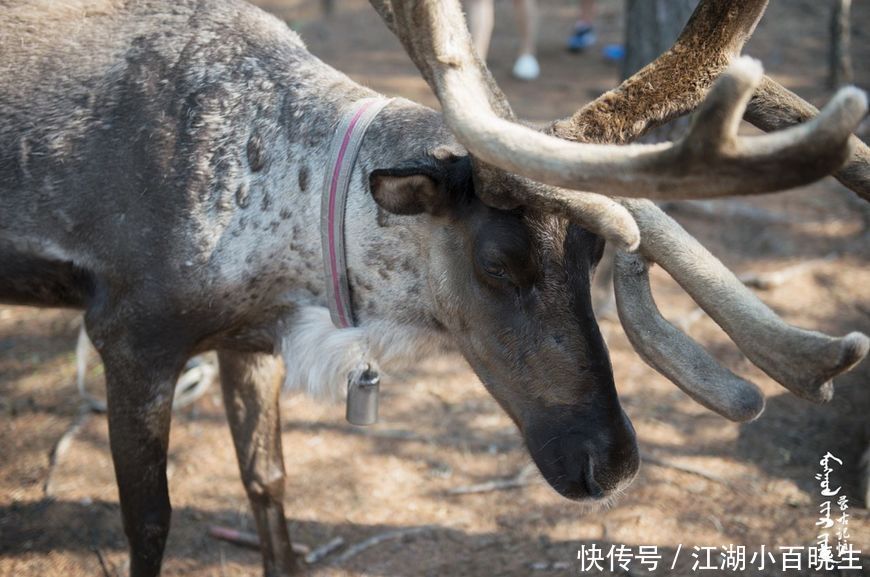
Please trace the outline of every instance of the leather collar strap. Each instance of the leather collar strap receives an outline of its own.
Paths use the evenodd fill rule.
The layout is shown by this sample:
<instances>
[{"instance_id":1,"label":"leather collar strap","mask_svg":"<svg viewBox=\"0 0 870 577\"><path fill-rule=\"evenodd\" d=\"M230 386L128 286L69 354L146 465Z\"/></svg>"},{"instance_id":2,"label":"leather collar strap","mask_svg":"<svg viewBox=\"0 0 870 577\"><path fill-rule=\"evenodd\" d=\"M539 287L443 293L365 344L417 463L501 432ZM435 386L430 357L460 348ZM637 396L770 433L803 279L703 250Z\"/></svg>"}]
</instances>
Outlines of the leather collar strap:
<instances>
[{"instance_id":1,"label":"leather collar strap","mask_svg":"<svg viewBox=\"0 0 870 577\"><path fill-rule=\"evenodd\" d=\"M347 198L354 166L367 129L378 114L393 99L369 98L355 102L347 114L343 116L335 133L331 147L328 166L332 169L325 180L321 206L321 237L327 289L327 297L332 323L339 328L348 328L354 326L354 322L347 274L344 227Z\"/></svg>"}]
</instances>

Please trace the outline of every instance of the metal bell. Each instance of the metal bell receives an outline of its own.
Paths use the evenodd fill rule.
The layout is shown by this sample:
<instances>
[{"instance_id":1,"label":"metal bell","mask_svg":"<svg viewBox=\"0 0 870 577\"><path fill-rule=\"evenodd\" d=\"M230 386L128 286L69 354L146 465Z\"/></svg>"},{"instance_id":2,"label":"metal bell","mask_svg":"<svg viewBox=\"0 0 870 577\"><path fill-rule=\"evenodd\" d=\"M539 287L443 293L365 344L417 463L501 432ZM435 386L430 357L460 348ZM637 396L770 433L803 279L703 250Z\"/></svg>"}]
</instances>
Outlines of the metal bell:
<instances>
[{"instance_id":1,"label":"metal bell","mask_svg":"<svg viewBox=\"0 0 870 577\"><path fill-rule=\"evenodd\" d=\"M368 367L364 371L352 371L348 377L348 384L346 414L346 420L352 424L362 426L375 424L378 420L379 386L380 378L378 372Z\"/></svg>"}]
</instances>

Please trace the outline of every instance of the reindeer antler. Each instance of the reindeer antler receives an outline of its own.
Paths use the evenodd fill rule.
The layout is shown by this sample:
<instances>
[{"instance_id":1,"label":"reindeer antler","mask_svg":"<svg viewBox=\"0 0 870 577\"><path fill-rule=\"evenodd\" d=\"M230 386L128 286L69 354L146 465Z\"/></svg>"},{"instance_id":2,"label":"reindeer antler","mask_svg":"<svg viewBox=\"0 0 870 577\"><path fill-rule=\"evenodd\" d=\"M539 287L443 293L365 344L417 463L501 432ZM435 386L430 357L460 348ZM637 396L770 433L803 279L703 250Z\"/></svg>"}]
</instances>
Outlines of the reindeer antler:
<instances>
[{"instance_id":1,"label":"reindeer antler","mask_svg":"<svg viewBox=\"0 0 870 577\"><path fill-rule=\"evenodd\" d=\"M622 144L633 141L650 129L666 123L695 109L706 96L712 84L740 54L766 9L767 0L705 1L699 4L674 45L655 60L624 81L616 88L603 94L574 113L571 117L554 122L545 132L570 141Z\"/></svg>"},{"instance_id":2,"label":"reindeer antler","mask_svg":"<svg viewBox=\"0 0 870 577\"><path fill-rule=\"evenodd\" d=\"M734 64L715 87L701 113L705 121L717 119L714 130L707 130L707 122L698 122L684 139L676 143L624 146L567 142L511 121L502 94L494 91L491 77L475 56L457 1L410 0L393 4L396 29L423 74L438 95L447 124L474 157L499 168L551 185L605 194L658 199L691 198L771 192L811 182L836 170L850 154L848 143L850 133L864 117L867 107L865 94L853 88L843 89L823 111L819 121L771 135L739 138L735 131L755 86L761 77L761 69L743 60Z\"/></svg>"},{"instance_id":3,"label":"reindeer antler","mask_svg":"<svg viewBox=\"0 0 870 577\"><path fill-rule=\"evenodd\" d=\"M737 57L766 8L767 0L702 0L682 35L671 50L618 87L542 133L517 123L501 91L474 52L457 0L407 0L393 3L370 0L401 41L442 104L445 121L472 156L477 175L495 173L504 178L530 178L553 186L499 187L499 191L477 190L484 202L500 207L522 205L537 206L583 225L626 249L636 246L638 229L642 256L662 264L758 366L796 394L814 400L826 400L833 391L828 381L865 357L870 341L858 332L841 339L791 327L776 316L682 228L648 201L620 198L616 204L599 194L659 199L698 198L771 192L809 183L840 168L844 160L865 154L850 133L867 112L866 96L856 88L843 88L814 119L771 135L739 137L736 129L759 82L770 93L771 84L755 61ZM692 341L661 318L647 289L645 266L620 255L616 282L621 302L620 315L629 337L642 357L702 403L730 418L742 420L756 416L763 406L757 388L720 367ZM675 143L620 146L648 129L694 109L701 104L687 136ZM771 124L786 124L756 113L758 101L749 112ZM593 192L568 191L554 186Z\"/></svg>"},{"instance_id":4,"label":"reindeer antler","mask_svg":"<svg viewBox=\"0 0 870 577\"><path fill-rule=\"evenodd\" d=\"M648 274L649 263L641 256L617 252L615 256L614 285L618 312L629 340L642 359L674 383L702 405L734 421L748 421L757 417L763 410L765 404L763 395L757 386L741 378L719 364L697 343L661 316L652 297ZM645 322L632 322L641 317Z\"/></svg>"},{"instance_id":5,"label":"reindeer antler","mask_svg":"<svg viewBox=\"0 0 870 577\"><path fill-rule=\"evenodd\" d=\"M541 187L499 186L497 192L483 189L477 192L491 206L505 208L523 204L543 206L607 238L620 248L635 250L640 236L630 216L617 204L594 193L663 199L705 197L775 191L816 180L838 167L848 155L848 134L863 116L867 105L862 93L848 88L827 106L824 119L808 127L767 137L738 138L734 131L757 74L751 64L744 64L734 72L735 82L722 82L718 98L712 98L707 117L723 117L719 131L710 131L699 125L681 143L630 147L569 143L516 123L510 106L474 50L458 1L410 0L392 3L385 0L370 0L397 36L441 102L446 122L473 156L479 182L490 182L494 167L549 184L587 191L570 193ZM724 10L737 31L747 38L756 20L738 11ZM722 45L737 53L742 45L725 31L711 35L724 38ZM787 172L780 169L783 162L795 167ZM719 69L727 58L719 57ZM501 179L511 178L500 172Z\"/></svg>"},{"instance_id":6,"label":"reindeer antler","mask_svg":"<svg viewBox=\"0 0 870 577\"><path fill-rule=\"evenodd\" d=\"M455 69L461 71L461 81L470 90L465 96L473 102L472 108L483 107L489 116L508 123L515 122L515 117L509 103L486 67L476 55L458 1L441 2L433 0L409 1L369 0L393 33L397 36L425 79L441 102L446 112L462 104L449 105L455 93L445 87L444 69ZM484 188L477 191L481 199L491 206L506 209L525 204L534 205L579 224L611 241L618 247L633 251L639 246L639 231L630 214L616 202L605 196L589 192L557 190L539 185L533 185L524 178L495 169L480 158L473 156L473 165L477 181L483 183L498 180L501 184L497 191ZM509 196L513 191L524 190L526 197ZM519 186L510 185L516 180L521 181Z\"/></svg>"},{"instance_id":7,"label":"reindeer antler","mask_svg":"<svg viewBox=\"0 0 870 577\"><path fill-rule=\"evenodd\" d=\"M624 204L636 219L640 228L642 241L640 251L647 258L660 264L725 331L750 360L775 380L800 397L817 402L830 400L833 393L832 378L850 369L867 355L870 342L862 333L852 333L841 339L787 325L693 237L651 202L642 200L624 200ZM622 320L624 325L651 323L650 319L639 316ZM647 314L653 318L656 314L651 308Z\"/></svg>"},{"instance_id":8,"label":"reindeer antler","mask_svg":"<svg viewBox=\"0 0 870 577\"><path fill-rule=\"evenodd\" d=\"M703 1L698 6L675 44L655 60L614 89L609 91L583 107L570 117L553 123L545 132L570 141L620 144L632 141L650 129L666 123L695 109L705 98L712 84L740 53L766 9L768 0L742 0L738 1ZM749 101L745 116L746 120L766 131L779 130L818 117L818 109L765 75ZM846 186L864 198L870 201L870 148L855 136L850 136L851 158L833 175Z\"/></svg>"},{"instance_id":9,"label":"reindeer antler","mask_svg":"<svg viewBox=\"0 0 870 577\"><path fill-rule=\"evenodd\" d=\"M659 262L728 334L753 363L798 396L817 402L828 400L833 393L831 379L851 368L867 355L870 342L865 335L855 332L840 339L786 325L725 267L681 227L650 202L626 199L622 201L636 219L642 234L641 253L651 261ZM569 119L554 123L547 132L571 140L630 141L648 129L685 113L702 101L716 74L738 55L768 3L763 0L742 0L738 2L702 0L674 47L617 88L582 108ZM632 343L646 361L702 403L729 418L741 421L764 407L748 384L717 364L692 341L662 318L648 290L645 264L625 255L618 257L614 280L621 320ZM747 119L765 130L781 129L811 119L822 120L816 109L765 76L747 111ZM850 135L851 157L835 175L841 182L867 199L870 194L870 155L864 143ZM691 58L691 74L678 74L675 89L672 75Z\"/></svg>"},{"instance_id":10,"label":"reindeer antler","mask_svg":"<svg viewBox=\"0 0 870 577\"><path fill-rule=\"evenodd\" d=\"M746 120L765 131L779 130L811 119L818 116L819 110L770 78L765 76L749 104L745 116ZM852 150L852 155L842 167L833 174L842 184L870 202L870 147L853 134L849 140Z\"/></svg>"}]
</instances>

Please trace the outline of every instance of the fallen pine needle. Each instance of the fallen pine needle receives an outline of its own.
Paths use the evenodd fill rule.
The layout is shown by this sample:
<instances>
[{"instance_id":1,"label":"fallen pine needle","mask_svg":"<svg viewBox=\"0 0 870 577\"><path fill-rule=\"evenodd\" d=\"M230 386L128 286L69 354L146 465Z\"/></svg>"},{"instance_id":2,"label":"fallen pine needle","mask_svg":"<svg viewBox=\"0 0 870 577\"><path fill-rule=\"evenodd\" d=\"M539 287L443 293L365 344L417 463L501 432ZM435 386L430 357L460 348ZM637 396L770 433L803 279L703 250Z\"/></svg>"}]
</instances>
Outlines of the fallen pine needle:
<instances>
[{"instance_id":1,"label":"fallen pine needle","mask_svg":"<svg viewBox=\"0 0 870 577\"><path fill-rule=\"evenodd\" d=\"M235 545L252 549L259 550L260 546L259 538L256 534L220 526L210 526L208 531L210 536L217 539L231 543ZM311 548L303 544L293 543L292 546L293 552L302 555L307 555L311 553Z\"/></svg>"},{"instance_id":2,"label":"fallen pine needle","mask_svg":"<svg viewBox=\"0 0 870 577\"><path fill-rule=\"evenodd\" d=\"M304 558L305 563L311 565L317 563L339 548L344 545L345 541L342 537L338 536L324 544L311 550Z\"/></svg>"},{"instance_id":3,"label":"fallen pine needle","mask_svg":"<svg viewBox=\"0 0 870 577\"><path fill-rule=\"evenodd\" d=\"M53 474L61 459L69 448L78 432L82 429L87 422L91 414L89 411L83 409L55 445L49 456L49 467L43 487L44 494L46 498L54 498L54 491Z\"/></svg>"},{"instance_id":4,"label":"fallen pine needle","mask_svg":"<svg viewBox=\"0 0 870 577\"><path fill-rule=\"evenodd\" d=\"M642 461L658 466L668 468L695 475L720 484L730 488L731 484L728 480L724 478L706 471L700 467L678 463L651 455L647 453L642 453Z\"/></svg>"},{"instance_id":5,"label":"fallen pine needle","mask_svg":"<svg viewBox=\"0 0 870 577\"><path fill-rule=\"evenodd\" d=\"M109 569L107 562L104 557L101 551L98 547L93 547L92 550L97 557L104 577L111 577L112 573Z\"/></svg>"},{"instance_id":6,"label":"fallen pine needle","mask_svg":"<svg viewBox=\"0 0 870 577\"><path fill-rule=\"evenodd\" d=\"M830 262L836 258L836 255L830 254L823 258L805 261L799 263L779 270L763 273L745 273L737 277L744 285L762 290L768 290L778 287L787 283L796 277Z\"/></svg>"},{"instance_id":7,"label":"fallen pine needle","mask_svg":"<svg viewBox=\"0 0 870 577\"><path fill-rule=\"evenodd\" d=\"M562 571L570 568L570 563L562 561L553 562L545 561L540 561L538 562L534 562L529 565L529 568L534 571Z\"/></svg>"},{"instance_id":8,"label":"fallen pine needle","mask_svg":"<svg viewBox=\"0 0 870 577\"><path fill-rule=\"evenodd\" d=\"M533 476L535 468L530 464L525 467L512 477L504 479L497 479L476 484L465 486L456 487L448 490L446 494L453 495L461 495L482 493L519 488L533 484L539 480Z\"/></svg>"},{"instance_id":9,"label":"fallen pine needle","mask_svg":"<svg viewBox=\"0 0 870 577\"><path fill-rule=\"evenodd\" d=\"M209 535L214 538L231 543L238 546L259 550L260 546L259 540L256 534L219 526L211 526L209 529Z\"/></svg>"},{"instance_id":10,"label":"fallen pine needle","mask_svg":"<svg viewBox=\"0 0 870 577\"><path fill-rule=\"evenodd\" d=\"M405 529L401 529L389 531L375 535L348 547L344 552L333 561L333 564L340 564L346 561L368 549L388 541L400 539L411 535L415 535L433 530L435 526L422 526Z\"/></svg>"}]
</instances>

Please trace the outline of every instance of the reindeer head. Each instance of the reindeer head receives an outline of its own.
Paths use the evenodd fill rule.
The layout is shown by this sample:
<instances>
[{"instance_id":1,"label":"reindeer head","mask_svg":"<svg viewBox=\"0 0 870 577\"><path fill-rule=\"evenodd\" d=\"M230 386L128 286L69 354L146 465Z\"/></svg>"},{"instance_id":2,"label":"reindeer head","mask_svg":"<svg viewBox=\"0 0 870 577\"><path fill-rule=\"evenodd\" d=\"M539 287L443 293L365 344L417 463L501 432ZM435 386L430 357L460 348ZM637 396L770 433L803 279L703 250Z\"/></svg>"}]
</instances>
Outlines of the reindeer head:
<instances>
[{"instance_id":1,"label":"reindeer head","mask_svg":"<svg viewBox=\"0 0 870 577\"><path fill-rule=\"evenodd\" d=\"M456 0L370 1L397 36L441 102L444 121L468 153L437 153L416 164L376 171L371 176L371 191L382 208L400 215L427 212L433 216L433 255L439 277L430 279L438 316L492 394L517 424L539 469L554 488L569 498L601 498L630 482L640 464L633 428L619 405L607 351L591 311L590 280L606 239L617 247L615 284L619 314L629 339L642 358L705 406L735 421L755 418L765 406L760 389L723 368L697 344L661 317L649 293L647 270L650 261L659 262L763 371L798 395L818 402L832 395L830 380L866 356L869 339L858 332L839 339L786 325L693 238L645 198L668 199L768 193L813 181L834 171L851 155L850 132L866 114L866 99L860 91L844 88L813 121L766 136L737 137L737 126L763 75L757 62L736 57L765 9L765 0L703 0L674 48L611 92L541 133L517 123L505 98L473 50L461 11ZM626 143L651 127L699 107L687 136L675 143L618 146L599 142ZM765 90L783 90L764 78Z\"/></svg>"},{"instance_id":2,"label":"reindeer head","mask_svg":"<svg viewBox=\"0 0 870 577\"><path fill-rule=\"evenodd\" d=\"M481 200L480 186L493 195L495 186L504 191L528 191L538 184L495 172L484 182L473 182L473 169L467 154L395 169L375 171L371 176L371 192L382 208L399 215L429 211L435 224L429 242L429 288L435 307L433 314L448 331L485 385L523 432L530 451L546 478L560 493L573 498L600 497L634 476L639 463L633 428L619 405L606 347L595 322L590 299L590 280L605 245L602 238L567 220L525 206L506 210L491 207Z\"/></svg>"}]
</instances>

